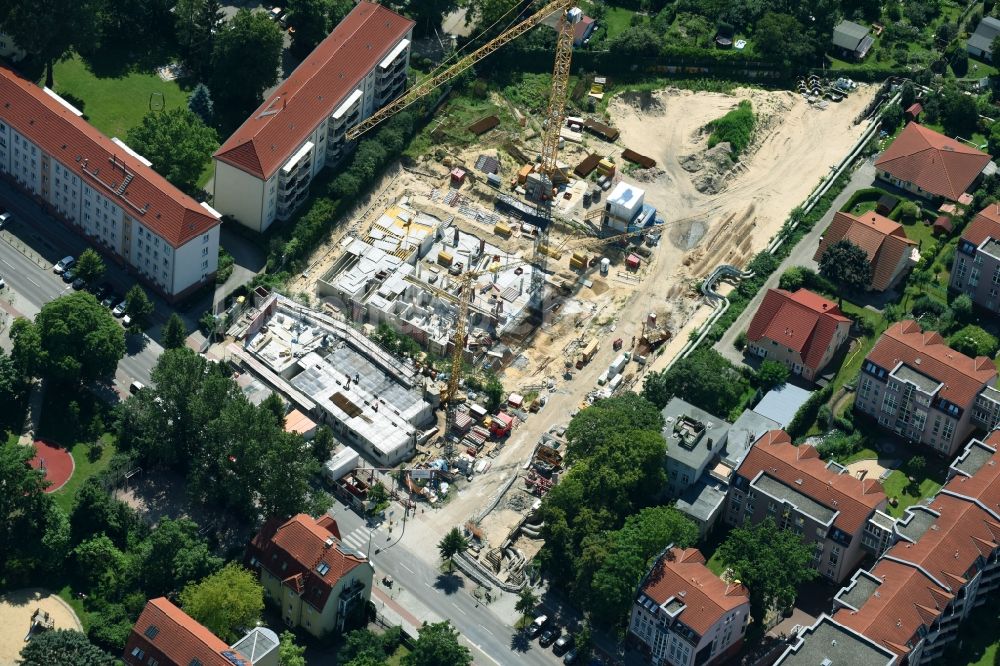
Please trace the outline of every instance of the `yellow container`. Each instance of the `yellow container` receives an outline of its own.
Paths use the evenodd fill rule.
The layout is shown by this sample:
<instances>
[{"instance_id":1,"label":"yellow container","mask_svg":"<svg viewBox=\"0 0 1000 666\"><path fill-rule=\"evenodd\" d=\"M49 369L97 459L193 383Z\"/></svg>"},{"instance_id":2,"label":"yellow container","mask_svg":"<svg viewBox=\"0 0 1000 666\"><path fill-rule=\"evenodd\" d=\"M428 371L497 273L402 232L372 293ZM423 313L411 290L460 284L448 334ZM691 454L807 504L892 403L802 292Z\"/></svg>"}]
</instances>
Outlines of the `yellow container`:
<instances>
[{"instance_id":1,"label":"yellow container","mask_svg":"<svg viewBox=\"0 0 1000 666\"><path fill-rule=\"evenodd\" d=\"M439 264L446 267L450 267L452 265L453 257L449 252L442 250L438 254L437 260Z\"/></svg>"}]
</instances>

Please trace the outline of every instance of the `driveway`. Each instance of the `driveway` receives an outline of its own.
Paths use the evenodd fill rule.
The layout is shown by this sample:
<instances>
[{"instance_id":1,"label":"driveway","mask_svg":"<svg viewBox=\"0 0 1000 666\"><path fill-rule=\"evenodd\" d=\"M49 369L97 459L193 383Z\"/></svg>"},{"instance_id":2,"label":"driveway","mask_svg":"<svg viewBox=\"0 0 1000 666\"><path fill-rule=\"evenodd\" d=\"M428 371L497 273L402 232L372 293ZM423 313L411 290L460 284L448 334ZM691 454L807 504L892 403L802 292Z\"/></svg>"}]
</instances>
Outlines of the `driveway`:
<instances>
[{"instance_id":1,"label":"driveway","mask_svg":"<svg viewBox=\"0 0 1000 666\"><path fill-rule=\"evenodd\" d=\"M800 239L789 255L766 281L762 288L713 348L736 365L744 362L742 352L736 350L734 344L739 333L745 331L768 289L777 287L782 273L789 268L795 266L803 266L816 270L818 266L813 257L821 237L831 222L835 213L847 202L852 194L858 189L871 186L875 178L875 171L871 157L862 163L852 174L848 184L834 200L829 210L804 238Z\"/></svg>"}]
</instances>

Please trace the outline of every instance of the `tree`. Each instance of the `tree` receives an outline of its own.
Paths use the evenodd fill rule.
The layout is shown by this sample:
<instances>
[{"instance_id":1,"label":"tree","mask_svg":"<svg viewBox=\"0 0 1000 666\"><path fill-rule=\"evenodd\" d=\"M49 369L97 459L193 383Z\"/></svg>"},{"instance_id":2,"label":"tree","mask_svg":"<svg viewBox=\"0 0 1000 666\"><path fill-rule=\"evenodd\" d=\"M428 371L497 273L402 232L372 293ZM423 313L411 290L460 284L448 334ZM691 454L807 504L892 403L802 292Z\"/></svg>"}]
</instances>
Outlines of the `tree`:
<instances>
[{"instance_id":1,"label":"tree","mask_svg":"<svg viewBox=\"0 0 1000 666\"><path fill-rule=\"evenodd\" d=\"M870 287L872 280L872 269L867 253L857 245L847 239L843 239L829 246L820 258L819 271L820 275L834 283L841 289L856 293L864 291Z\"/></svg>"},{"instance_id":2,"label":"tree","mask_svg":"<svg viewBox=\"0 0 1000 666\"><path fill-rule=\"evenodd\" d=\"M748 382L725 358L711 348L701 347L689 356L679 361L668 371L648 374L644 382L642 395L659 409L663 408L672 397L679 396L698 407L723 418L738 405L749 387Z\"/></svg>"},{"instance_id":3,"label":"tree","mask_svg":"<svg viewBox=\"0 0 1000 666\"><path fill-rule=\"evenodd\" d=\"M152 162L153 168L181 190L193 192L206 162L219 145L215 130L207 126L198 115L186 108L175 108L162 111L151 111L144 116L141 124L128 131L128 144Z\"/></svg>"},{"instance_id":4,"label":"tree","mask_svg":"<svg viewBox=\"0 0 1000 666\"><path fill-rule=\"evenodd\" d=\"M465 551L469 546L467 539L457 527L453 527L443 538L438 544L439 553L443 559L448 560L450 569L454 568L453 559L457 554Z\"/></svg>"},{"instance_id":5,"label":"tree","mask_svg":"<svg viewBox=\"0 0 1000 666\"><path fill-rule=\"evenodd\" d=\"M956 297L952 302L950 307L957 321L964 322L968 322L971 318L973 314L973 306L971 298L968 294L963 293Z\"/></svg>"},{"instance_id":6,"label":"tree","mask_svg":"<svg viewBox=\"0 0 1000 666\"><path fill-rule=\"evenodd\" d=\"M323 425L318 427L316 432L310 443L311 451L315 460L321 464L323 464L329 460L333 453L336 446L336 443L332 429L327 426Z\"/></svg>"},{"instance_id":7,"label":"tree","mask_svg":"<svg viewBox=\"0 0 1000 666\"><path fill-rule=\"evenodd\" d=\"M515 605L515 610L523 616L529 616L534 610L538 602L538 597L534 593L530 587L527 585L520 590L517 601Z\"/></svg>"},{"instance_id":8,"label":"tree","mask_svg":"<svg viewBox=\"0 0 1000 666\"><path fill-rule=\"evenodd\" d=\"M223 560L212 553L203 539L198 536L198 525L186 517L175 520L164 518L143 543L139 560L139 572L142 588L150 597L163 596L180 591L189 584L217 572L223 566Z\"/></svg>"},{"instance_id":9,"label":"tree","mask_svg":"<svg viewBox=\"0 0 1000 666\"><path fill-rule=\"evenodd\" d=\"M49 666L53 664L73 664L73 666L113 666L118 663L116 659L92 644L83 633L73 630L58 629L34 635L21 650L19 665L24 666Z\"/></svg>"},{"instance_id":10,"label":"tree","mask_svg":"<svg viewBox=\"0 0 1000 666\"><path fill-rule=\"evenodd\" d=\"M903 110L899 104L888 104L881 115L881 123L884 130L890 133L894 132L903 122L904 118Z\"/></svg>"},{"instance_id":11,"label":"tree","mask_svg":"<svg viewBox=\"0 0 1000 666\"><path fill-rule=\"evenodd\" d=\"M900 88L900 106L904 109L909 108L916 100L916 92L914 87L912 81L906 80Z\"/></svg>"},{"instance_id":12,"label":"tree","mask_svg":"<svg viewBox=\"0 0 1000 666\"><path fill-rule=\"evenodd\" d=\"M998 346L998 339L979 326L969 324L952 335L949 339L949 346L958 351L974 358L981 356L993 357L996 353Z\"/></svg>"},{"instance_id":13,"label":"tree","mask_svg":"<svg viewBox=\"0 0 1000 666\"><path fill-rule=\"evenodd\" d=\"M264 605L262 588L253 573L237 564L229 563L224 568L199 582L187 585L180 595L181 605L186 613L229 644L239 638L238 629L254 626L259 619Z\"/></svg>"},{"instance_id":14,"label":"tree","mask_svg":"<svg viewBox=\"0 0 1000 666\"><path fill-rule=\"evenodd\" d=\"M98 253L91 248L87 248L81 253L73 270L75 275L82 280L88 285L94 284L104 276L106 269L105 263Z\"/></svg>"},{"instance_id":15,"label":"tree","mask_svg":"<svg viewBox=\"0 0 1000 666\"><path fill-rule=\"evenodd\" d=\"M767 391L782 386L787 382L790 373L786 365L777 361L769 360L764 360L758 369L756 375L758 384L763 391Z\"/></svg>"},{"instance_id":16,"label":"tree","mask_svg":"<svg viewBox=\"0 0 1000 666\"><path fill-rule=\"evenodd\" d=\"M288 25L292 30L291 52L301 59L306 57L328 35L328 13L327 0L289 0L286 4L288 12Z\"/></svg>"},{"instance_id":17,"label":"tree","mask_svg":"<svg viewBox=\"0 0 1000 666\"><path fill-rule=\"evenodd\" d=\"M139 285L135 283L127 292L125 298L126 307L125 312L130 318L132 323L130 327L134 330L142 330L149 326L149 316L154 312L154 306L143 288Z\"/></svg>"},{"instance_id":18,"label":"tree","mask_svg":"<svg viewBox=\"0 0 1000 666\"><path fill-rule=\"evenodd\" d=\"M445 17L459 7L459 2L455 0L409 0L403 12L416 22L417 31L426 36L435 35L435 30L439 29Z\"/></svg>"},{"instance_id":19,"label":"tree","mask_svg":"<svg viewBox=\"0 0 1000 666\"><path fill-rule=\"evenodd\" d=\"M65 57L74 46L86 45L96 29L95 0L8 0L0 14L0 30L9 36L20 47L37 58L46 68L46 87L54 89L53 68L55 62Z\"/></svg>"},{"instance_id":20,"label":"tree","mask_svg":"<svg viewBox=\"0 0 1000 666\"><path fill-rule=\"evenodd\" d=\"M126 549L129 541L129 535L137 532L140 520L127 504L110 496L95 476L86 481L77 493L69 519L70 525L70 539L73 544L79 544L98 535L107 535L119 549Z\"/></svg>"},{"instance_id":21,"label":"tree","mask_svg":"<svg viewBox=\"0 0 1000 666\"><path fill-rule=\"evenodd\" d=\"M279 666L306 666L306 661L304 655L305 647L295 645L295 635L291 632L287 630L280 635L279 656Z\"/></svg>"},{"instance_id":22,"label":"tree","mask_svg":"<svg viewBox=\"0 0 1000 666\"><path fill-rule=\"evenodd\" d=\"M491 412L495 412L503 404L504 388L502 383L499 378L493 371L487 374L483 390L487 400L487 409Z\"/></svg>"},{"instance_id":23,"label":"tree","mask_svg":"<svg viewBox=\"0 0 1000 666\"><path fill-rule=\"evenodd\" d=\"M215 34L222 25L224 17L220 4L215 0L179 0L173 10L176 22L175 29L181 56L186 66L200 78L211 71Z\"/></svg>"},{"instance_id":24,"label":"tree","mask_svg":"<svg viewBox=\"0 0 1000 666\"><path fill-rule=\"evenodd\" d=\"M240 9L216 36L212 64L213 74L210 84L216 103L224 112L227 117L243 119L260 103L264 91L277 82L283 44L282 31L262 12L251 13L248 9Z\"/></svg>"},{"instance_id":25,"label":"tree","mask_svg":"<svg viewBox=\"0 0 1000 666\"><path fill-rule=\"evenodd\" d=\"M50 498L43 493L47 484L43 472L31 468L28 463L34 456L33 447L18 444L5 437L0 442L0 486L3 490L0 494L0 582L12 573L11 560L17 560L24 552L24 547L32 542L30 536L37 533L36 516L40 515ZM32 569L29 563L19 568Z\"/></svg>"},{"instance_id":26,"label":"tree","mask_svg":"<svg viewBox=\"0 0 1000 666\"><path fill-rule=\"evenodd\" d=\"M7 354L4 350L0 349L0 404L13 406L16 399L22 392L24 388L24 379L12 357Z\"/></svg>"},{"instance_id":27,"label":"tree","mask_svg":"<svg viewBox=\"0 0 1000 666\"><path fill-rule=\"evenodd\" d=\"M413 650L402 658L401 662L402 666L469 666L473 660L470 650L458 642L459 634L447 620L439 623L428 624L424 622L419 632L419 636L414 645Z\"/></svg>"},{"instance_id":28,"label":"tree","mask_svg":"<svg viewBox=\"0 0 1000 666\"><path fill-rule=\"evenodd\" d=\"M187 336L187 332L185 324L182 318L174 311L168 319L162 330L161 337L162 346L166 349L177 349L185 346Z\"/></svg>"},{"instance_id":29,"label":"tree","mask_svg":"<svg viewBox=\"0 0 1000 666\"><path fill-rule=\"evenodd\" d=\"M126 587L125 583L128 565L127 557L111 540L107 535L101 534L78 545L73 552L78 578L84 582L87 590L106 598L116 598Z\"/></svg>"},{"instance_id":30,"label":"tree","mask_svg":"<svg viewBox=\"0 0 1000 666\"><path fill-rule=\"evenodd\" d=\"M578 413L571 421L566 431L566 438L568 442L567 453L570 460L574 460L593 456L610 442L616 440L623 432L648 430L659 432L663 426L663 418L658 408L642 396L629 392L623 395L599 401Z\"/></svg>"},{"instance_id":31,"label":"tree","mask_svg":"<svg viewBox=\"0 0 1000 666\"><path fill-rule=\"evenodd\" d=\"M732 530L719 548L718 555L723 565L730 570L732 578L741 581L749 591L751 617L754 621L752 629L762 635L764 628L764 618L768 608L784 609L794 602L798 586L816 577L816 571L812 568L813 550L794 531L778 529L773 518L769 517L757 525L738 527Z\"/></svg>"},{"instance_id":32,"label":"tree","mask_svg":"<svg viewBox=\"0 0 1000 666\"><path fill-rule=\"evenodd\" d=\"M353 0L330 0L328 10L328 20L330 26L335 26L341 22L350 12L354 8L354 4Z\"/></svg>"},{"instance_id":33,"label":"tree","mask_svg":"<svg viewBox=\"0 0 1000 666\"><path fill-rule=\"evenodd\" d=\"M777 60L787 66L805 64L816 59L817 46L813 37L796 18L788 14L768 12L758 21L754 34L758 48L763 56Z\"/></svg>"},{"instance_id":34,"label":"tree","mask_svg":"<svg viewBox=\"0 0 1000 666\"><path fill-rule=\"evenodd\" d=\"M954 136L969 136L978 129L979 115L975 97L965 94L957 89L947 88L940 93L941 122L948 134Z\"/></svg>"},{"instance_id":35,"label":"tree","mask_svg":"<svg viewBox=\"0 0 1000 666\"><path fill-rule=\"evenodd\" d=\"M97 302L93 295L80 291L63 296L43 305L33 324L24 320L12 326L11 335L14 345L13 358L33 374L38 373L59 381L68 382L84 381L110 376L125 353L125 343L123 331L108 311Z\"/></svg>"},{"instance_id":36,"label":"tree","mask_svg":"<svg viewBox=\"0 0 1000 666\"><path fill-rule=\"evenodd\" d=\"M381 636L367 629L358 629L349 632L345 635L343 644L337 655L337 663L365 666L372 664L383 665L388 655L395 650L396 645L392 645L389 650L389 643L394 640L398 644L398 632L391 637L388 631Z\"/></svg>"},{"instance_id":37,"label":"tree","mask_svg":"<svg viewBox=\"0 0 1000 666\"><path fill-rule=\"evenodd\" d=\"M210 127L214 119L214 105L209 88L203 83L198 83L194 89L188 101L188 109L197 116L206 125Z\"/></svg>"}]
</instances>

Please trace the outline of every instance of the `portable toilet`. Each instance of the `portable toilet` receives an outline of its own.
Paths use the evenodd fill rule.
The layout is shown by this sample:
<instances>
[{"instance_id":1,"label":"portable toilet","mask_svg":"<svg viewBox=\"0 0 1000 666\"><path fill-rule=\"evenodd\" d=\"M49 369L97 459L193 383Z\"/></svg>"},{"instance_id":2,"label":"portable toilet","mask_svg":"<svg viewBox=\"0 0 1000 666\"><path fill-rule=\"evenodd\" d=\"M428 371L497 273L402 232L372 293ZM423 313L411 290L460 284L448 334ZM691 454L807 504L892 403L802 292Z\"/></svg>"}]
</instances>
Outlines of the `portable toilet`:
<instances>
[{"instance_id":1,"label":"portable toilet","mask_svg":"<svg viewBox=\"0 0 1000 666\"><path fill-rule=\"evenodd\" d=\"M610 264L610 258L605 257L600 260L600 275L608 275Z\"/></svg>"}]
</instances>

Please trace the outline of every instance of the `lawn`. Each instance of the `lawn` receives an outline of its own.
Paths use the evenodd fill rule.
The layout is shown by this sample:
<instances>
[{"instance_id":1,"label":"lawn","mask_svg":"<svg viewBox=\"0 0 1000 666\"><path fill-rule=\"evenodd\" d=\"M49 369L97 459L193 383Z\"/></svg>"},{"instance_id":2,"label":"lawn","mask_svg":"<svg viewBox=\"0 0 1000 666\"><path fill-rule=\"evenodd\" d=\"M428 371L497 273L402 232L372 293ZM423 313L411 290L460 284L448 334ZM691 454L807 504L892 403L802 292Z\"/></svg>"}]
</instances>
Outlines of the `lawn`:
<instances>
[{"instance_id":1,"label":"lawn","mask_svg":"<svg viewBox=\"0 0 1000 666\"><path fill-rule=\"evenodd\" d=\"M890 499L894 497L899 499L895 507L890 504L887 508L887 512L894 517L902 516L906 508L924 499L933 495L941 488L942 484L938 479L942 481L946 478L947 468L947 463L927 457L925 467L921 472L914 474L911 469L909 460L898 469L893 471L883 483L886 494ZM919 482L915 488L909 481L908 476L914 476Z\"/></svg>"},{"instance_id":2,"label":"lawn","mask_svg":"<svg viewBox=\"0 0 1000 666\"><path fill-rule=\"evenodd\" d=\"M83 601L74 595L70 586L67 585L58 591L58 596L66 602L74 611L79 618L85 632L89 629L90 623L90 618L88 613L84 608Z\"/></svg>"},{"instance_id":3,"label":"lawn","mask_svg":"<svg viewBox=\"0 0 1000 666\"><path fill-rule=\"evenodd\" d=\"M993 666L1000 646L1000 608L995 604L989 603L975 610L960 628L956 640L947 649L942 663L953 664L960 666Z\"/></svg>"},{"instance_id":4,"label":"lawn","mask_svg":"<svg viewBox=\"0 0 1000 666\"><path fill-rule=\"evenodd\" d=\"M130 72L120 77L97 78L80 57L76 55L72 58L55 64L54 79L56 92L73 98L70 103L82 102L84 115L91 124L109 137L118 137L124 140L129 129L139 125L144 115L154 107L173 108L187 104L188 93L175 82L164 82L154 73Z\"/></svg>"},{"instance_id":5,"label":"lawn","mask_svg":"<svg viewBox=\"0 0 1000 666\"><path fill-rule=\"evenodd\" d=\"M409 649L402 645L399 645L393 655L390 656L386 662L386 666L399 666L402 662L403 658L410 653Z\"/></svg>"},{"instance_id":6,"label":"lawn","mask_svg":"<svg viewBox=\"0 0 1000 666\"><path fill-rule=\"evenodd\" d=\"M606 30L605 39L609 40L626 31L631 27L631 22L634 12L625 8L608 6L604 21L604 25Z\"/></svg>"},{"instance_id":7,"label":"lawn","mask_svg":"<svg viewBox=\"0 0 1000 666\"><path fill-rule=\"evenodd\" d=\"M707 568L718 576L721 576L725 568L718 555L718 550L707 560L706 564Z\"/></svg>"},{"instance_id":8,"label":"lawn","mask_svg":"<svg viewBox=\"0 0 1000 666\"><path fill-rule=\"evenodd\" d=\"M846 466L862 460L874 460L878 458L878 454L875 450L868 448L864 448L839 461L837 461Z\"/></svg>"},{"instance_id":9,"label":"lawn","mask_svg":"<svg viewBox=\"0 0 1000 666\"><path fill-rule=\"evenodd\" d=\"M53 493L53 497L58 505L68 512L72 509L76 494L85 481L105 470L116 450L114 444L114 438L109 432L101 436L102 447L100 456L94 460L90 459L90 445L82 443L74 444L70 451L75 466L73 475L63 487Z\"/></svg>"}]
</instances>

